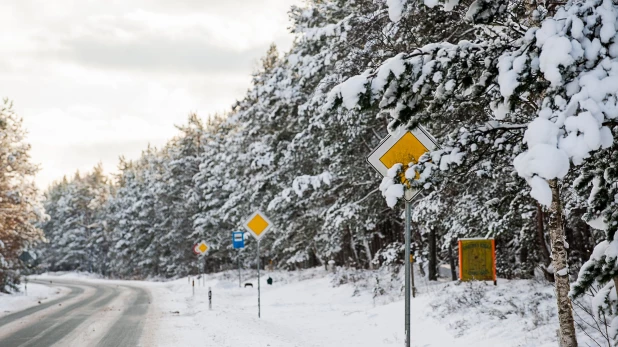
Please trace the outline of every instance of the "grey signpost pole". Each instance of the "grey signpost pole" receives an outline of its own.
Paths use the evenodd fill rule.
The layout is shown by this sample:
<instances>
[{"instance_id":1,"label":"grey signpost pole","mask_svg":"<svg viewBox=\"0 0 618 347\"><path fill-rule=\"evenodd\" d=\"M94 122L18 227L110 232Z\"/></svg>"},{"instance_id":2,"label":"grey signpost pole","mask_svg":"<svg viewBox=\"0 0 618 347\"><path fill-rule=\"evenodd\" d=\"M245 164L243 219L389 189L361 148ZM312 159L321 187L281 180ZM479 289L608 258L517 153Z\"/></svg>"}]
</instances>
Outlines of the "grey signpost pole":
<instances>
[{"instance_id":1,"label":"grey signpost pole","mask_svg":"<svg viewBox=\"0 0 618 347\"><path fill-rule=\"evenodd\" d=\"M201 276L204 277L204 287L206 287L206 255L204 255L204 275Z\"/></svg>"},{"instance_id":2,"label":"grey signpost pole","mask_svg":"<svg viewBox=\"0 0 618 347\"><path fill-rule=\"evenodd\" d=\"M257 277L258 285L258 318L261 318L261 292L260 273L261 269L260 252L260 240L264 235L272 226L272 222L262 213L258 210L253 213L246 221L244 224L244 226L248 232L250 232L257 242L257 261L258 279Z\"/></svg>"},{"instance_id":3,"label":"grey signpost pole","mask_svg":"<svg viewBox=\"0 0 618 347\"><path fill-rule=\"evenodd\" d=\"M239 282L239 287L242 287L241 282L241 267L240 254L240 250L239 248L238 255L238 266Z\"/></svg>"},{"instance_id":4,"label":"grey signpost pole","mask_svg":"<svg viewBox=\"0 0 618 347\"><path fill-rule=\"evenodd\" d=\"M406 200L405 205L405 273L405 321L406 347L410 347L410 280L411 276L410 275L410 252L411 230L411 203Z\"/></svg>"},{"instance_id":5,"label":"grey signpost pole","mask_svg":"<svg viewBox=\"0 0 618 347\"><path fill-rule=\"evenodd\" d=\"M258 318L261 318L260 295L260 250L259 252L260 246L260 242L258 238L257 245L257 259L258 279Z\"/></svg>"}]
</instances>

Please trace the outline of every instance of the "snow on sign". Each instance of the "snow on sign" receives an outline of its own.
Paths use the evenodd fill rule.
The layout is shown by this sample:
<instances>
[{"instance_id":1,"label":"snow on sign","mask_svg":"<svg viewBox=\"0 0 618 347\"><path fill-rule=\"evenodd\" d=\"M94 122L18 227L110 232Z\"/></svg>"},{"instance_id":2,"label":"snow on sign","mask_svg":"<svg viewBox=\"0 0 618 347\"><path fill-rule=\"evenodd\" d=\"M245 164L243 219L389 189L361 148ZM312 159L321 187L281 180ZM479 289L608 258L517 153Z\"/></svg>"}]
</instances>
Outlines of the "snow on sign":
<instances>
[{"instance_id":1,"label":"snow on sign","mask_svg":"<svg viewBox=\"0 0 618 347\"><path fill-rule=\"evenodd\" d=\"M420 126L412 130L400 129L394 133L387 136L374 150L366 159L382 176L386 176L389 169L398 163L405 165L418 162L418 159L425 153L434 150L437 146L436 142L430 134ZM405 200L410 201L415 197L419 190L406 189ZM407 183L406 177L401 178L403 184Z\"/></svg>"},{"instance_id":2,"label":"snow on sign","mask_svg":"<svg viewBox=\"0 0 618 347\"><path fill-rule=\"evenodd\" d=\"M272 227L272 223L261 211L256 211L248 218L244 224L245 229L248 231L258 240Z\"/></svg>"},{"instance_id":3,"label":"snow on sign","mask_svg":"<svg viewBox=\"0 0 618 347\"><path fill-rule=\"evenodd\" d=\"M201 241L201 242L195 245L193 249L196 254L201 255L205 255L208 251L209 250L209 246L203 241Z\"/></svg>"}]
</instances>

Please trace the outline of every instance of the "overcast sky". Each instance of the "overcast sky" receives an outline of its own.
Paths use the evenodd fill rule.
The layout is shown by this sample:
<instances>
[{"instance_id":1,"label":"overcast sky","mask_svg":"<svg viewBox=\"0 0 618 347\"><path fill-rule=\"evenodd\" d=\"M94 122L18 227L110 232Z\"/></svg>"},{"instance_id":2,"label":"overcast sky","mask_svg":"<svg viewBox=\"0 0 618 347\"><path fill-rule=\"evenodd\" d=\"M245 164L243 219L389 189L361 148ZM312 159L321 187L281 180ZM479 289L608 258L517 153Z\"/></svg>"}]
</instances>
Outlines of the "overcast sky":
<instances>
[{"instance_id":1,"label":"overcast sky","mask_svg":"<svg viewBox=\"0 0 618 347\"><path fill-rule=\"evenodd\" d=\"M183 123L189 112L196 112L201 116L228 109L234 100L241 98L250 85L250 75L272 41L282 50L289 48L293 39L287 29L289 25L287 11L292 4L300 4L299 0L1 0L0 8L0 96L12 99L29 132L33 160L42 167L36 181L41 188L65 175L71 175L77 170L86 171L101 161L107 172L115 171L120 154L135 159L149 143L159 146L177 133L173 125Z\"/></svg>"}]
</instances>

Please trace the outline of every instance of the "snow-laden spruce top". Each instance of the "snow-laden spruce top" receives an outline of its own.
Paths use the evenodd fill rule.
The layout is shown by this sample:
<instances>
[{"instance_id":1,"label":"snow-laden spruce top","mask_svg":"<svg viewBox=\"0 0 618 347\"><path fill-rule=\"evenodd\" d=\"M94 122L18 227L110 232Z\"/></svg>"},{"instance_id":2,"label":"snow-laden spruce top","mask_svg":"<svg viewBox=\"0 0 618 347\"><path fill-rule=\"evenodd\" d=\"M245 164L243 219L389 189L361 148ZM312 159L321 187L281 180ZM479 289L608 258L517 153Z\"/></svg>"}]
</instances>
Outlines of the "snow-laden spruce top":
<instances>
[{"instance_id":1,"label":"snow-laden spruce top","mask_svg":"<svg viewBox=\"0 0 618 347\"><path fill-rule=\"evenodd\" d=\"M526 180L532 189L531 195L542 204L548 205L553 201L547 180L564 178L569 171L571 163L579 166L594 151L611 146L613 139L611 131L604 123L618 116L618 38L616 34L617 9L611 1L589 0L571 4L558 10L554 16L543 20L539 27L529 29L516 40L505 40L498 35L472 42L463 40L455 44L445 42L426 45L412 52L395 56L383 62L380 67L350 78L331 90L323 109L328 111L339 102L349 111L365 107L359 104L376 101L381 109L389 112L393 120L391 126L411 124L430 108L437 104L452 105L473 95L490 100L494 118L500 127L505 120L526 129L522 141L528 147L515 158L513 163L518 174ZM460 151L457 146L443 148L438 156L431 155L438 160L446 153ZM477 73L475 84L463 83L466 73ZM536 110L536 119L529 121L530 107ZM493 63L497 63L497 75L490 71ZM489 86L497 82L497 94ZM514 104L527 104L527 110ZM401 115L404 110L407 118L402 122ZM440 163L442 169L448 168L447 163ZM483 133L478 124L470 124ZM478 65L469 70L470 63ZM478 72L485 67L488 71Z\"/></svg>"}]
</instances>

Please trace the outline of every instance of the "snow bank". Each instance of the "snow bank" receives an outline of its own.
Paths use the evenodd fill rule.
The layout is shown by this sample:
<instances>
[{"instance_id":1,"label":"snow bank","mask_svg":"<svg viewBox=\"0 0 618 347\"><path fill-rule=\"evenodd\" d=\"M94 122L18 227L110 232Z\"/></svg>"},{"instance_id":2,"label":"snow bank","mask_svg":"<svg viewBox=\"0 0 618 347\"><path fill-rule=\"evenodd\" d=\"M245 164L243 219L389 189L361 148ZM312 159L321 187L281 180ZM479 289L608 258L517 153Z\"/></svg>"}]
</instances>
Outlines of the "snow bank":
<instances>
[{"instance_id":1,"label":"snow bank","mask_svg":"<svg viewBox=\"0 0 618 347\"><path fill-rule=\"evenodd\" d=\"M24 282L21 284L18 292L11 294L0 293L0 317L10 314L14 312L23 310L32 306L36 306L42 302L50 301L64 295L69 291L64 288L58 287L51 287L35 283L28 282L27 287L27 292L26 294Z\"/></svg>"},{"instance_id":2,"label":"snow bank","mask_svg":"<svg viewBox=\"0 0 618 347\"><path fill-rule=\"evenodd\" d=\"M336 274L319 268L294 272L276 271L262 273L262 319L257 319L257 293L255 271L243 271L243 283L252 282L254 288L239 288L237 272L231 271L207 276L206 286L196 287L196 295L192 296L189 281L185 279L152 285L156 310L162 316L155 327L158 346L191 345L192 341L210 341L218 347L246 345L250 340L250 346L324 346L355 347L400 346L403 342L403 309L402 272L337 269ZM552 284L526 280L499 280L498 286L488 283L431 282L416 277L418 296L412 299L412 345L441 347L480 346L556 346L557 320L554 294ZM207 287L213 288L213 309L208 310ZM582 345L592 341L581 331L578 336ZM265 284L268 277L275 279L272 286Z\"/></svg>"}]
</instances>

